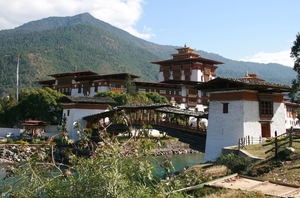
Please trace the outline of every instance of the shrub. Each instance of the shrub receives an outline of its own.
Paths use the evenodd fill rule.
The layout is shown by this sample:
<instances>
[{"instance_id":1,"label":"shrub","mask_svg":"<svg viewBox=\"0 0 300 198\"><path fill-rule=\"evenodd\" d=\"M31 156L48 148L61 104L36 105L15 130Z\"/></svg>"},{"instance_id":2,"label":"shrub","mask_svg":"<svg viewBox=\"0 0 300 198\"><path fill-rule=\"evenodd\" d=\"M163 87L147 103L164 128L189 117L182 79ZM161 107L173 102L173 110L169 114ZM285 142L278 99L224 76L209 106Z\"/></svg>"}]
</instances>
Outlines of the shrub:
<instances>
[{"instance_id":1,"label":"shrub","mask_svg":"<svg viewBox=\"0 0 300 198\"><path fill-rule=\"evenodd\" d=\"M105 197L109 198L122 197L155 197L159 196L164 197L187 197L185 192L171 192L175 190L180 186L178 182L162 182L153 176L153 166L148 157L144 157L150 152L152 141L143 140L137 148L135 143L133 146L125 146L126 142L122 144L112 141L104 140L90 157L80 157L70 154L69 158L72 165L54 163L53 158L46 162L40 161L40 158L31 158L26 162L20 163L14 168L7 172L11 174L13 182L7 184L5 189L0 187L0 190L5 197L71 197Z\"/></svg>"},{"instance_id":2,"label":"shrub","mask_svg":"<svg viewBox=\"0 0 300 198\"><path fill-rule=\"evenodd\" d=\"M10 144L14 143L13 139L9 138L7 138L7 143Z\"/></svg>"},{"instance_id":3,"label":"shrub","mask_svg":"<svg viewBox=\"0 0 300 198\"><path fill-rule=\"evenodd\" d=\"M30 143L27 141L22 140L18 140L14 142L17 144L19 144L26 145Z\"/></svg>"},{"instance_id":4,"label":"shrub","mask_svg":"<svg viewBox=\"0 0 300 198\"><path fill-rule=\"evenodd\" d=\"M229 153L231 154L223 155L223 154L218 157L216 161L216 164L220 165L224 165L228 167L233 173L240 173L244 174L247 173L250 168L252 164L252 162L250 158L244 156L240 156L233 154L235 153Z\"/></svg>"}]
</instances>

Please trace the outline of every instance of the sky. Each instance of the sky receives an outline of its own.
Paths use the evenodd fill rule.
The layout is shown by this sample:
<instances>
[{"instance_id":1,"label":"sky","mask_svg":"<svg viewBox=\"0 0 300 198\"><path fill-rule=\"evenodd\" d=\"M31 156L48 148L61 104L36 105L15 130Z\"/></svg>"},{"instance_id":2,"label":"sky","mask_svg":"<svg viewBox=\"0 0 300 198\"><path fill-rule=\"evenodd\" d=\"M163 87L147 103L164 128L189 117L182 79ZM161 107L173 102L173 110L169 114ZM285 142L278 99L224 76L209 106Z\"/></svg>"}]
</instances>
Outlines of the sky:
<instances>
[{"instance_id":1,"label":"sky","mask_svg":"<svg viewBox=\"0 0 300 198\"><path fill-rule=\"evenodd\" d=\"M230 59L235 60L263 63L276 63L288 66L293 67L294 60L290 56L290 51L297 34L300 30L300 0L289 0L285 1L281 0L0 0L0 30L11 29L15 28L28 22L50 17L55 16L72 16L87 12L94 16L94 17L126 31L133 35L153 43L164 45L181 46L186 45L196 50L202 50L210 53L214 53Z\"/></svg>"}]
</instances>

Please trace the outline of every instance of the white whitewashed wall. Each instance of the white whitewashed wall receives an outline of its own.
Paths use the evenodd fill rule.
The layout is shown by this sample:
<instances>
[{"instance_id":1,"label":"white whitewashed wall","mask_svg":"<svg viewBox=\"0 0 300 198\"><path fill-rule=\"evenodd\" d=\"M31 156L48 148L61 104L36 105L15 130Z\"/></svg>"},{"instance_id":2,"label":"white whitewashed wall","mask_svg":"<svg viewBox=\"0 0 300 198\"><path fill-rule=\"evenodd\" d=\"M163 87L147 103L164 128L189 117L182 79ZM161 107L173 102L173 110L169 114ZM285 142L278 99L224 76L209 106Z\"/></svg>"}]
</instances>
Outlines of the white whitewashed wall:
<instances>
[{"instance_id":1,"label":"white whitewashed wall","mask_svg":"<svg viewBox=\"0 0 300 198\"><path fill-rule=\"evenodd\" d=\"M209 119L206 142L205 155L204 161L215 161L217 157L221 154L222 148L228 146L237 145L239 137L243 137L243 119L244 115L243 108L243 101L210 101L209 112ZM228 113L223 113L223 103L229 103L228 108Z\"/></svg>"},{"instance_id":2,"label":"white whitewashed wall","mask_svg":"<svg viewBox=\"0 0 300 198\"><path fill-rule=\"evenodd\" d=\"M73 123L78 120L81 124L84 129L85 125L85 120L81 119L86 116L100 113L105 111L106 110L92 109L64 109L63 112L63 116L65 113L67 120L67 127L68 133L70 138L76 140L74 141L78 140L78 137L76 133L77 129L74 129ZM69 116L67 116L67 110L70 110L70 112Z\"/></svg>"},{"instance_id":3,"label":"white whitewashed wall","mask_svg":"<svg viewBox=\"0 0 300 198\"><path fill-rule=\"evenodd\" d=\"M208 127L206 144L205 155L204 161L215 161L217 157L221 154L223 147L234 146L238 144L238 139L244 137L249 136L257 138L261 135L261 128L259 112L259 106L258 101L211 101L209 109L209 120ZM286 132L285 125L285 109L283 103L274 103L274 115L272 119L271 128L271 136L274 137L276 130L278 135ZM228 103L228 113L223 113L223 103Z\"/></svg>"},{"instance_id":4,"label":"white whitewashed wall","mask_svg":"<svg viewBox=\"0 0 300 198\"><path fill-rule=\"evenodd\" d=\"M271 130L271 137L274 137L275 135L275 131L277 131L277 135L279 135L285 133L286 133L285 120L285 111L284 104L282 103L274 103L274 115L272 119Z\"/></svg>"}]
</instances>

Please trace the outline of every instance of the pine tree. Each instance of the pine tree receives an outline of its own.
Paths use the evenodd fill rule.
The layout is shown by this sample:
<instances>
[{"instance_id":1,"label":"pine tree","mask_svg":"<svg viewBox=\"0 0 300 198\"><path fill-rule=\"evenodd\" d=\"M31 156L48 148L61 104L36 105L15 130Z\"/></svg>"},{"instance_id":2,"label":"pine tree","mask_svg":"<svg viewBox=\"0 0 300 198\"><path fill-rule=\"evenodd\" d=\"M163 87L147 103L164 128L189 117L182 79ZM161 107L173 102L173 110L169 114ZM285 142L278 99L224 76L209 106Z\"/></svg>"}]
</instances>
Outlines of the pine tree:
<instances>
[{"instance_id":1,"label":"pine tree","mask_svg":"<svg viewBox=\"0 0 300 198\"><path fill-rule=\"evenodd\" d=\"M290 92L290 96L292 101L299 100L298 92L300 84L300 34L299 32L296 36L296 39L293 44L294 44L291 49L291 53L290 54L291 58L294 58L294 65L293 70L297 72L297 78L292 80L292 91Z\"/></svg>"}]
</instances>

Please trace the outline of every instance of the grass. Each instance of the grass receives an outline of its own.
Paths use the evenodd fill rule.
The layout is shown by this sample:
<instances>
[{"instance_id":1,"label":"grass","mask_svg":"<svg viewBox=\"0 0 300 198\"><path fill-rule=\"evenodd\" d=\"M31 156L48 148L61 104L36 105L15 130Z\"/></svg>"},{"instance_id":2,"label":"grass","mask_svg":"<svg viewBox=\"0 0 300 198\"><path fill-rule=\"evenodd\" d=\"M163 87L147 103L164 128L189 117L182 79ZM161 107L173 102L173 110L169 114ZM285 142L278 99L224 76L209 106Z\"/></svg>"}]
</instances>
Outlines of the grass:
<instances>
[{"instance_id":1,"label":"grass","mask_svg":"<svg viewBox=\"0 0 300 198\"><path fill-rule=\"evenodd\" d=\"M260 158L267 159L273 158L275 156L275 152L274 150L267 153L266 152L274 147L274 143L272 142L265 142L267 143L259 144L247 145L245 149L243 150L245 150L252 155ZM300 142L297 141L292 143L292 146L296 151L300 152ZM286 147L289 145L287 141L283 141L287 143L278 150L281 151ZM279 144L281 144L280 142Z\"/></svg>"},{"instance_id":2,"label":"grass","mask_svg":"<svg viewBox=\"0 0 300 198\"><path fill-rule=\"evenodd\" d=\"M271 180L273 181L296 185L300 185L300 141L292 142L292 146L295 150L294 153L289 155L285 154L284 149L289 144L284 145L278 152L278 156L279 157L275 158L275 152L273 151L267 154L263 153L274 146L274 144L266 146L258 145L250 145L246 147L247 151L253 155L254 155L267 159L259 163L253 167L254 170L263 169L265 168L270 170L262 174L258 175L258 177L267 180Z\"/></svg>"},{"instance_id":3,"label":"grass","mask_svg":"<svg viewBox=\"0 0 300 198\"><path fill-rule=\"evenodd\" d=\"M249 176L256 177L260 179L267 180L300 186L300 142L298 141L292 143L292 147L295 149L295 153L288 155L284 153L284 148L290 145L288 143L284 145L278 150L278 155L275 159L275 152L271 151L267 153L265 152L274 147L274 144L268 144L272 141L262 144L248 145L243 149L252 155L264 159L257 162L250 166ZM258 197L267 198L274 197L265 195L259 192L253 192L237 190L225 189L219 188L205 187L193 193L196 197L217 198L229 198L233 197L240 198L244 197L249 198L254 198ZM237 150L237 147L232 148Z\"/></svg>"}]
</instances>

